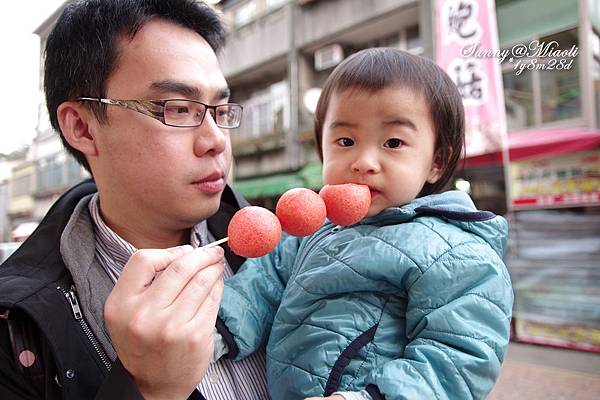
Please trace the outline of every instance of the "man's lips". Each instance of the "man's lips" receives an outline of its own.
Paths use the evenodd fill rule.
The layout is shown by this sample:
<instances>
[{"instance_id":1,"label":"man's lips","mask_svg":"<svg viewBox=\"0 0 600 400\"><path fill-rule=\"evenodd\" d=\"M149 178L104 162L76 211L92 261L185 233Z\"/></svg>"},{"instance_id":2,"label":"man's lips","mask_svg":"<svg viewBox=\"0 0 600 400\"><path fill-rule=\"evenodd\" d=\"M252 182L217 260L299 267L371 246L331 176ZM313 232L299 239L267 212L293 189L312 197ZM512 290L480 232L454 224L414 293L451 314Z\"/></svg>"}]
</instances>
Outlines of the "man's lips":
<instances>
[{"instance_id":1,"label":"man's lips","mask_svg":"<svg viewBox=\"0 0 600 400\"><path fill-rule=\"evenodd\" d=\"M216 181L223 178L224 176L224 174L223 173L219 171L216 171L214 172L202 179L195 182L193 183L202 183L207 182Z\"/></svg>"},{"instance_id":2,"label":"man's lips","mask_svg":"<svg viewBox=\"0 0 600 400\"><path fill-rule=\"evenodd\" d=\"M211 194L216 193L222 191L225 185L224 176L222 172L216 171L205 177L200 180L191 183L196 187L203 192Z\"/></svg>"}]
</instances>

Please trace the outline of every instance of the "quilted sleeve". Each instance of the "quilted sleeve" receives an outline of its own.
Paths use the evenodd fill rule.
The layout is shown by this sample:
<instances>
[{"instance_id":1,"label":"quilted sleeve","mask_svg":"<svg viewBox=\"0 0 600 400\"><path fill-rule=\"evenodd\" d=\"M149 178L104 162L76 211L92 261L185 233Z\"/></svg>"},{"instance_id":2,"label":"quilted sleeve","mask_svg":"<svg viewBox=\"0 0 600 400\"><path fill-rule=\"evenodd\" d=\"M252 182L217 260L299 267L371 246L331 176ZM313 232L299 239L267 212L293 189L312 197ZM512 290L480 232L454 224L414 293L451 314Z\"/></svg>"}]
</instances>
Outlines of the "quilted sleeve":
<instances>
[{"instance_id":1,"label":"quilted sleeve","mask_svg":"<svg viewBox=\"0 0 600 400\"><path fill-rule=\"evenodd\" d=\"M266 345L275 314L281 301L282 294L289 279L301 239L295 236L285 235L277 247L271 253L259 258L249 259L245 262L237 273L226 281L216 327L230 350L226 358L241 359L246 357Z\"/></svg>"},{"instance_id":2,"label":"quilted sleeve","mask_svg":"<svg viewBox=\"0 0 600 400\"><path fill-rule=\"evenodd\" d=\"M373 398L422 400L441 399L483 399L492 388L498 376L509 342L513 294L509 275L501 259L488 245L481 243L464 243L453 248L440 256L428 267L422 269L421 275L408 290L409 301L406 317L408 342L403 358L391 361L372 371L368 378L370 385L366 388Z\"/></svg>"}]
</instances>

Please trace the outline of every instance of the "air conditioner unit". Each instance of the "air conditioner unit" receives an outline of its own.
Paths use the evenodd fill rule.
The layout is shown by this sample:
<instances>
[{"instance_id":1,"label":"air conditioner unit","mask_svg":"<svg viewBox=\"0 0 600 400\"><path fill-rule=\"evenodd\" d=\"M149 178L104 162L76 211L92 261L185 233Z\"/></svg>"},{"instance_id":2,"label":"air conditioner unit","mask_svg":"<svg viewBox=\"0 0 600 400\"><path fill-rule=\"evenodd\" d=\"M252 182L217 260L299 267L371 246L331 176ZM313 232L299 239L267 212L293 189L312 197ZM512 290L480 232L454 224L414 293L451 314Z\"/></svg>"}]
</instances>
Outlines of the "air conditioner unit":
<instances>
[{"instance_id":1,"label":"air conditioner unit","mask_svg":"<svg viewBox=\"0 0 600 400\"><path fill-rule=\"evenodd\" d=\"M315 69L318 71L322 71L335 66L341 62L344 58L342 46L338 44L331 44L333 45L326 46L315 51L314 55L315 59Z\"/></svg>"}]
</instances>

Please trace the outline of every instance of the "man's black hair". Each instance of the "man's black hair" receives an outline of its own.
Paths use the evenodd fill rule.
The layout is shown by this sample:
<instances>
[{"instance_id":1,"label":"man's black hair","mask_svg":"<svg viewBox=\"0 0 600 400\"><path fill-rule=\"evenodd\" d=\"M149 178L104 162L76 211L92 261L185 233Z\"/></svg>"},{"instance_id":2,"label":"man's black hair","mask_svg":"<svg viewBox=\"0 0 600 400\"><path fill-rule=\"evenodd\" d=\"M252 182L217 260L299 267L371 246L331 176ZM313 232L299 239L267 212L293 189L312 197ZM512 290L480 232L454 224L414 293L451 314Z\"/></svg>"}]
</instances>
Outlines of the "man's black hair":
<instances>
[{"instance_id":1,"label":"man's black hair","mask_svg":"<svg viewBox=\"0 0 600 400\"><path fill-rule=\"evenodd\" d=\"M69 4L57 21L47 40L45 51L44 87L51 126L60 133L57 110L61 103L81 97L105 97L107 80L114 68L118 58L119 39L124 38L132 39L144 24L156 18L171 22L196 32L206 40L216 53L224 42L225 32L222 22L216 12L207 5L196 0L82 0ZM65 147L81 165L91 172L89 165L83 154L69 145L61 133L61 138ZM106 121L106 107L96 103L87 103L100 122Z\"/></svg>"}]
</instances>

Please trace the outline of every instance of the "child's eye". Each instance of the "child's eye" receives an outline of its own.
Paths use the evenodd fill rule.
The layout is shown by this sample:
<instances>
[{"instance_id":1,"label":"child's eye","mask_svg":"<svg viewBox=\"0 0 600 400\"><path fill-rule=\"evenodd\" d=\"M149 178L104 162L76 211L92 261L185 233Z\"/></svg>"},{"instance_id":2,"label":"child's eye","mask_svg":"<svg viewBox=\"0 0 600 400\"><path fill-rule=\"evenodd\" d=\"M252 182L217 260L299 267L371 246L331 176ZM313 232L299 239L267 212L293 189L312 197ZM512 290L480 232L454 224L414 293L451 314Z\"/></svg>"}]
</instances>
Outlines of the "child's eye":
<instances>
[{"instance_id":1,"label":"child's eye","mask_svg":"<svg viewBox=\"0 0 600 400\"><path fill-rule=\"evenodd\" d=\"M338 144L343 147L349 147L353 145L354 145L354 141L352 139L345 137L337 140L337 144Z\"/></svg>"},{"instance_id":2,"label":"child's eye","mask_svg":"<svg viewBox=\"0 0 600 400\"><path fill-rule=\"evenodd\" d=\"M397 148L403 145L403 141L397 138L393 138L388 140L384 143L384 147L393 148Z\"/></svg>"}]
</instances>

